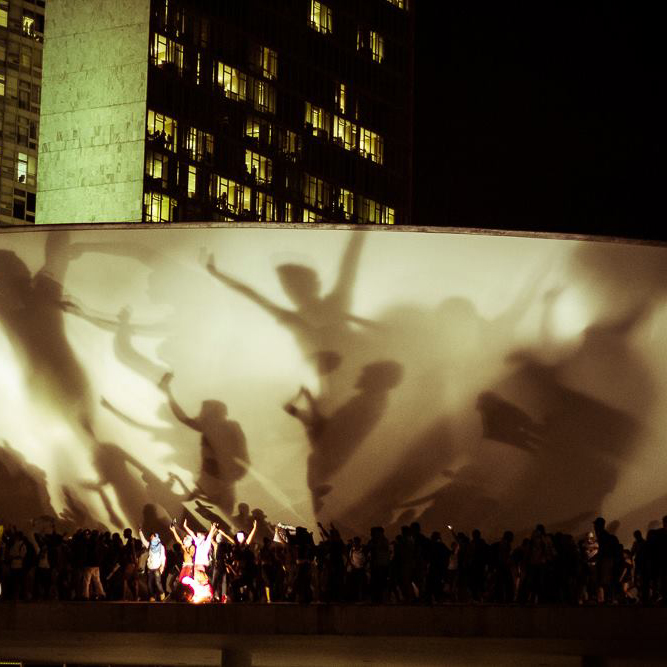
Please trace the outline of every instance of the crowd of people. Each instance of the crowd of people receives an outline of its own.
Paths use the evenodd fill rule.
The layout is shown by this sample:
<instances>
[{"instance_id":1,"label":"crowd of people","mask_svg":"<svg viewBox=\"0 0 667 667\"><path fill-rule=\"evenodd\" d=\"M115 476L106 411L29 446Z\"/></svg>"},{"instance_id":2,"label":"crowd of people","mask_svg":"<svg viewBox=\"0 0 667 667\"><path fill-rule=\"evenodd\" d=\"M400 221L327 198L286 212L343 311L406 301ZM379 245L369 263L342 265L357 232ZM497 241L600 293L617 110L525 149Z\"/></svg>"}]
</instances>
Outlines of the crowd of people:
<instances>
[{"instance_id":1,"label":"crowd of people","mask_svg":"<svg viewBox=\"0 0 667 667\"><path fill-rule=\"evenodd\" d=\"M239 513L235 534L230 526L213 523L207 532L192 529L185 520L180 526L173 520L168 535L125 529L123 534L81 529L69 535L56 531L54 523L29 536L11 526L0 526L0 600L129 600L207 602L259 602L413 604L465 603L538 604L635 604L654 605L667 603L667 515L663 518L662 527L649 530L645 537L637 529L631 548L625 548L607 528L604 518L595 519L591 531L577 541L571 534L547 532L542 524L520 542L507 530L498 541L488 543L477 529L469 535L446 526L446 531L424 535L418 522L401 528L400 533L390 540L382 527L373 527L368 538L344 539L336 527L318 524L320 536L318 543L306 528L266 522L260 512L260 523L247 513Z\"/></svg>"}]
</instances>

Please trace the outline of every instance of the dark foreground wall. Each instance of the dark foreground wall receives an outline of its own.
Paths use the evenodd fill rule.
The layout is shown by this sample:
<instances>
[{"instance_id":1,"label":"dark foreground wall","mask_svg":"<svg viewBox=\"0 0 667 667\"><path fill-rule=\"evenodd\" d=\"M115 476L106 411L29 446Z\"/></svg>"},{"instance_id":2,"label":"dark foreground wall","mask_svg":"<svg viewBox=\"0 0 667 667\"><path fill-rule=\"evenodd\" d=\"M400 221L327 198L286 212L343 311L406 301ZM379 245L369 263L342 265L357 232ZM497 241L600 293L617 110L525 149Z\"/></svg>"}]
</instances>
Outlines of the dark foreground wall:
<instances>
[{"instance_id":1,"label":"dark foreground wall","mask_svg":"<svg viewBox=\"0 0 667 667\"><path fill-rule=\"evenodd\" d=\"M471 606L414 607L259 605L220 605L201 607L174 604L114 603L66 603L20 604L0 604L0 660L101 664L221 665L256 665L437 664L552 665L579 664L602 665L659 663L664 656L663 630L667 623L667 609L610 607L594 608Z\"/></svg>"}]
</instances>

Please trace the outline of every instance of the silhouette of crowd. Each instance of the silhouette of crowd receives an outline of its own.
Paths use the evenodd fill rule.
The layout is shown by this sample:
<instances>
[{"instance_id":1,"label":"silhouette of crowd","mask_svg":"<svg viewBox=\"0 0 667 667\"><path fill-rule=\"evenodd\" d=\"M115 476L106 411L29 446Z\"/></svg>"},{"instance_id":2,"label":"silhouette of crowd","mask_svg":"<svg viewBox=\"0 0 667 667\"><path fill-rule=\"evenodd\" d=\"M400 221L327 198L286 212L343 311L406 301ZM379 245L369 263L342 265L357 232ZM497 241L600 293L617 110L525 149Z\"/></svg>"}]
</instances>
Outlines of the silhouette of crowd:
<instances>
[{"instance_id":1,"label":"silhouette of crowd","mask_svg":"<svg viewBox=\"0 0 667 667\"><path fill-rule=\"evenodd\" d=\"M412 604L471 603L528 604L664 604L667 600L667 516L663 517L662 527L649 529L645 537L638 529L629 548L625 548L600 517L593 522L592 530L578 540L571 534L547 532L541 523L520 541L508 530L498 541L488 542L477 529L469 535L446 526L446 533L424 534L418 522L401 528L400 533L390 540L382 527L371 528L369 537L344 538L334 525L319 526L319 542L306 528L269 523L261 510L250 511L243 502L233 520L235 529L213 523L206 534L172 522L168 535L135 533L128 527L122 534L81 529L68 536L41 520L40 531L29 536L12 526L0 526L1 600L130 600L208 602L258 602Z\"/></svg>"}]
</instances>

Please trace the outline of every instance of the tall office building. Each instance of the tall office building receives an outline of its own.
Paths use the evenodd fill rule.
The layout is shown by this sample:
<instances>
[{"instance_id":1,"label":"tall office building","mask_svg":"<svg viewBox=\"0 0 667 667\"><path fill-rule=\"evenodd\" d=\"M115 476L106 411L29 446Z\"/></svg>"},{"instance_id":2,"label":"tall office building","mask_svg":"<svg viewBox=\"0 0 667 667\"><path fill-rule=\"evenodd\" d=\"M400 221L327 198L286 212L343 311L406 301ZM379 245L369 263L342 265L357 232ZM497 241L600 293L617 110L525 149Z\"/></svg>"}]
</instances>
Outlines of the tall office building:
<instances>
[{"instance_id":1,"label":"tall office building","mask_svg":"<svg viewBox=\"0 0 667 667\"><path fill-rule=\"evenodd\" d=\"M50 0L46 20L46 30L37 223L57 223L100 221L149 222L236 220L312 222L408 223L411 199L413 11L406 0L227 0L223 2L160 0Z\"/></svg>"},{"instance_id":2,"label":"tall office building","mask_svg":"<svg viewBox=\"0 0 667 667\"><path fill-rule=\"evenodd\" d=\"M35 223L35 210L38 136L41 88L45 0L0 0L0 225Z\"/></svg>"}]
</instances>

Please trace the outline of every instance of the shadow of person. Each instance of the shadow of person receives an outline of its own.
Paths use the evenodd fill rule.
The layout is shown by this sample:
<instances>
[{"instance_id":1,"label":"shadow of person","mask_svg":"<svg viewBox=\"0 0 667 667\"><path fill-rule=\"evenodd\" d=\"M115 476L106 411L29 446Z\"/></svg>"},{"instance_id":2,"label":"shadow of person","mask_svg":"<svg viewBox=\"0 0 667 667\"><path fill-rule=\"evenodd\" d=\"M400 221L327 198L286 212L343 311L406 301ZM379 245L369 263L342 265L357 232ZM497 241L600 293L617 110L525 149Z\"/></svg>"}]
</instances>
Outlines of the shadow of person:
<instances>
[{"instance_id":1,"label":"shadow of person","mask_svg":"<svg viewBox=\"0 0 667 667\"><path fill-rule=\"evenodd\" d=\"M393 361L380 361L363 366L355 386L357 392L329 416L323 415L318 400L304 387L294 400L285 405L285 410L304 424L311 447L308 463L307 481L312 497L314 510L317 514L323 507L323 498L331 489L329 483L334 473L343 466L381 419L386 409L390 390L400 383L403 375L403 366ZM303 397L306 405L302 408L296 404Z\"/></svg>"},{"instance_id":2,"label":"shadow of person","mask_svg":"<svg viewBox=\"0 0 667 667\"><path fill-rule=\"evenodd\" d=\"M99 443L95 453L95 466L99 476L97 481L84 483L85 488L97 492L102 499L105 507L109 507L107 489L112 488L125 519L135 526L142 525L147 505L155 506L153 512L157 515L160 507L163 511L159 514L164 517L161 521L168 523L166 517L177 518L180 522L184 517L195 526L200 526L201 522L185 507L184 503L191 498L191 493L178 494L173 491L173 480L162 480L146 466L119 446L112 443ZM117 527L124 527L122 518L110 512L110 518Z\"/></svg>"},{"instance_id":3,"label":"shadow of person","mask_svg":"<svg viewBox=\"0 0 667 667\"><path fill-rule=\"evenodd\" d=\"M456 503L446 508L448 515L456 520L461 502L481 513L493 508L493 494L487 488L481 470L466 468L465 479L457 476L455 485L453 471L478 455L483 433L479 423L478 407L492 408L493 395L480 395L480 390L491 385L505 373L504 355L516 346L516 329L530 308L534 305L539 288L548 273L546 267L539 267L533 278L498 315L490 318L484 317L470 299L459 296L446 297L432 310L406 305L391 308L378 319L378 325L386 335L381 345L406 366L406 381L395 391L396 411L400 411L402 419L394 421L392 431L387 432L392 439L402 438L406 443L398 457L384 465L384 475L342 511L345 520L355 525L391 524L401 507L409 503L415 515L433 505ZM530 448L539 437L539 428L524 419L521 435L515 444ZM440 523L423 525L435 529ZM499 397L493 406L500 410ZM477 494L479 501L473 500L472 494ZM435 510L427 514L435 518Z\"/></svg>"},{"instance_id":4,"label":"shadow of person","mask_svg":"<svg viewBox=\"0 0 667 667\"><path fill-rule=\"evenodd\" d=\"M45 247L45 263L33 278L23 261L13 252L0 249L0 321L24 369L32 400L54 411L78 433L83 428L87 434L92 434L93 405L88 380L66 336L64 320L63 282L70 258L68 233L63 231L48 232Z\"/></svg>"},{"instance_id":5,"label":"shadow of person","mask_svg":"<svg viewBox=\"0 0 667 667\"><path fill-rule=\"evenodd\" d=\"M104 330L114 333L113 345L116 358L119 362L150 382L156 385L168 372L167 368L155 362L139 352L132 341L135 335L159 336L168 327L164 324L139 324L132 321L132 310L125 306L115 319L92 314L79 304L68 303L68 311ZM169 460L194 473L193 458L186 448L181 447L184 428L176 419L167 405L161 406L157 417L171 425L165 426L148 425L133 418L123 412L105 398L101 398L101 405L123 422L133 427L149 433L154 440L171 444L172 452L169 456Z\"/></svg>"},{"instance_id":6,"label":"shadow of person","mask_svg":"<svg viewBox=\"0 0 667 667\"><path fill-rule=\"evenodd\" d=\"M508 480L510 491L507 496L506 512L514 524L530 525L537 518L552 523L577 515L583 506L595 513L599 513L605 497L614 490L623 463L632 455L634 442L640 428L637 420L627 413L566 385L561 378L567 362L553 365L546 365L526 355L516 353L512 358L517 364L516 371L500 383L495 391L508 397L540 423L539 438L533 445L525 466L517 478Z\"/></svg>"},{"instance_id":7,"label":"shadow of person","mask_svg":"<svg viewBox=\"0 0 667 667\"><path fill-rule=\"evenodd\" d=\"M346 249L340 263L337 279L333 289L325 296L321 295L321 281L316 271L309 267L293 264L287 264L276 267L277 275L284 292L295 307L291 310L277 305L249 286L217 270L213 254L209 256L206 266L209 273L225 285L241 294L262 308L293 334L305 358L313 365L321 379L320 401L335 401L347 394L358 369L357 359L366 350L363 344L364 330L374 326L373 322L354 315L350 312L353 292L364 235L358 232L352 232Z\"/></svg>"},{"instance_id":8,"label":"shadow of person","mask_svg":"<svg viewBox=\"0 0 667 667\"><path fill-rule=\"evenodd\" d=\"M238 422L227 419L227 406L219 400L203 400L198 417L189 417L175 400L170 385L173 375L167 373L162 379L159 386L167 395L170 407L175 417L191 429L201 434L200 445L201 465L196 484L197 488L195 492L201 499L218 506L227 517L233 510L235 499L235 484L244 477L250 464L245 435Z\"/></svg>"},{"instance_id":9,"label":"shadow of person","mask_svg":"<svg viewBox=\"0 0 667 667\"><path fill-rule=\"evenodd\" d=\"M56 513L52 505L47 487L45 471L36 466L28 463L24 457L7 442L3 440L3 445L0 449L0 515L8 518L12 524L25 528L34 518L44 515L55 517Z\"/></svg>"},{"instance_id":10,"label":"shadow of person","mask_svg":"<svg viewBox=\"0 0 667 667\"><path fill-rule=\"evenodd\" d=\"M65 304L66 311L93 324L103 330L113 332L114 336L113 346L115 355L118 361L152 383L156 383L169 369L154 362L138 352L133 345L133 338L136 334L162 337L167 327L166 323L148 324L138 324L132 321L132 310L127 306L122 308L115 319L92 314L85 309L81 304L70 301Z\"/></svg>"}]
</instances>

